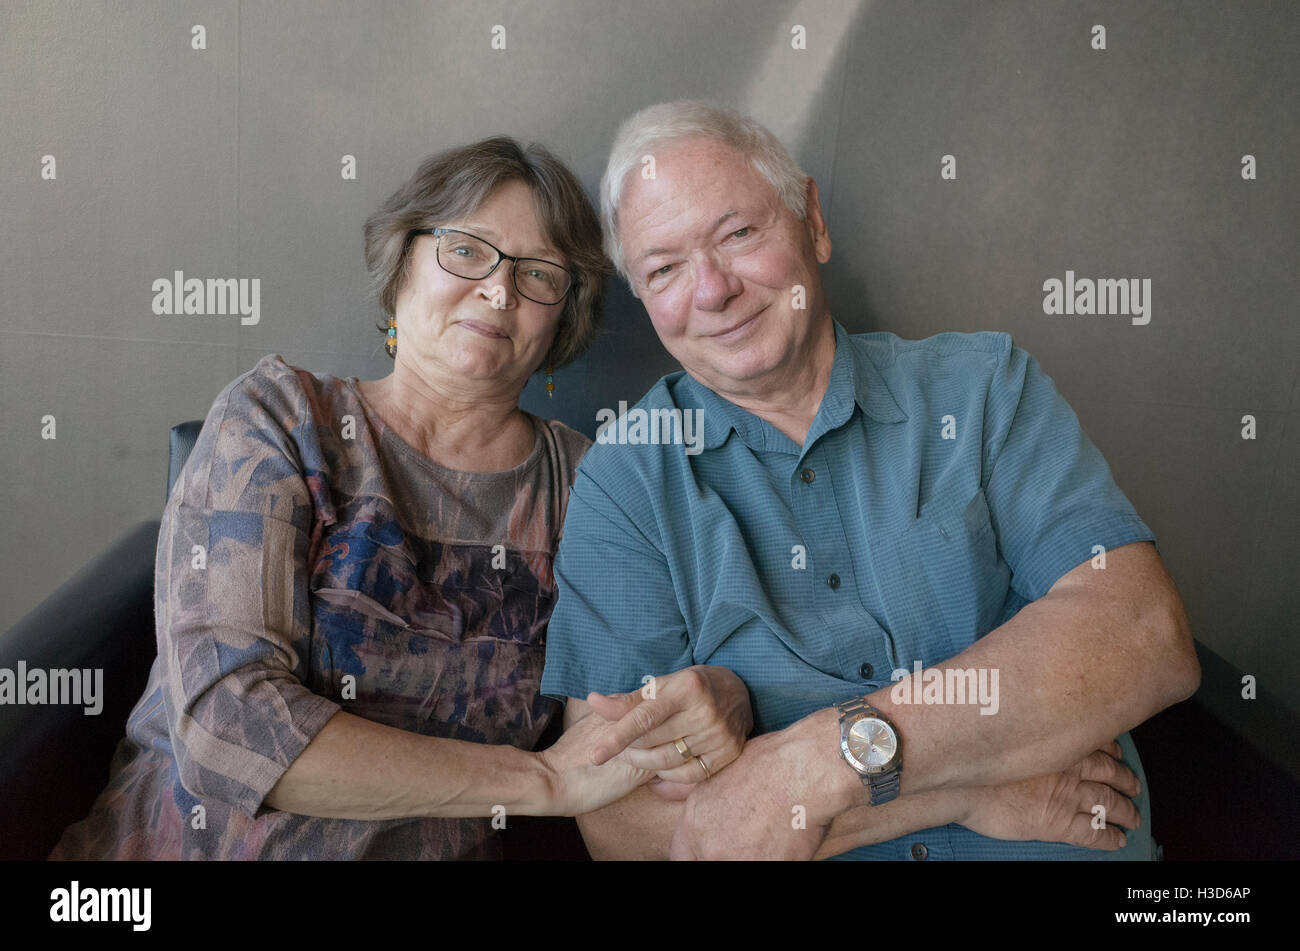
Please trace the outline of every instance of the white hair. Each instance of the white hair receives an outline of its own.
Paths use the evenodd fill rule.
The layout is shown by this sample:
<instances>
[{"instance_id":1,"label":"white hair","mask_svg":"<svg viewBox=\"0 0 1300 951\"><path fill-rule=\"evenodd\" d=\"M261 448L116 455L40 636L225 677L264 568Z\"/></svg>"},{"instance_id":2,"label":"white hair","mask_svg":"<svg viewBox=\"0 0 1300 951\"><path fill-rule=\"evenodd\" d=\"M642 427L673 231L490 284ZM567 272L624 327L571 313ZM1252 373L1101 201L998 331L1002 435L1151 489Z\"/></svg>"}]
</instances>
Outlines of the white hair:
<instances>
[{"instance_id":1,"label":"white hair","mask_svg":"<svg viewBox=\"0 0 1300 951\"><path fill-rule=\"evenodd\" d=\"M643 158L671 141L698 138L712 139L733 148L748 160L756 172L773 185L782 201L801 221L805 218L807 176L776 137L758 122L733 109L703 100L680 100L646 107L625 120L618 130L600 185L601 215L606 253L621 276L631 284L618 234L618 205L627 175L643 163Z\"/></svg>"}]
</instances>

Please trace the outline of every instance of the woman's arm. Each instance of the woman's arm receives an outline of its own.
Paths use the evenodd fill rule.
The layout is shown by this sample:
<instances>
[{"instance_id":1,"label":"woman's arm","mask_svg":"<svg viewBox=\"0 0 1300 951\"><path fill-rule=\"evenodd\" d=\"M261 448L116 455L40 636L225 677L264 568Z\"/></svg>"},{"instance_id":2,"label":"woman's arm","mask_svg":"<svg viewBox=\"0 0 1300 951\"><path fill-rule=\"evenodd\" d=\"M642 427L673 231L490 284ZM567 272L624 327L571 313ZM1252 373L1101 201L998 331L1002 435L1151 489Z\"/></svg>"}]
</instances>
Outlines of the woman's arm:
<instances>
[{"instance_id":1,"label":"woman's arm","mask_svg":"<svg viewBox=\"0 0 1300 951\"><path fill-rule=\"evenodd\" d=\"M545 771L533 755L509 746L491 746L418 735L340 711L336 713L290 766L267 795L265 804L277 810L321 817L374 820L419 816L491 816L494 804L503 806L507 813L537 814L549 798Z\"/></svg>"},{"instance_id":2,"label":"woman's arm","mask_svg":"<svg viewBox=\"0 0 1300 951\"><path fill-rule=\"evenodd\" d=\"M617 802L658 773L670 780L696 782L695 763L685 763L670 739L684 734L717 773L737 757L753 722L746 687L735 674L724 668L697 666L658 678L653 698L639 692L611 697L593 696L612 720L591 709L580 724L566 719L566 730L557 743L541 753L420 735L386 726L340 711L316 734L267 794L266 805L284 811L331 818L378 819L418 816L439 817L486 817L502 806L507 815L581 815Z\"/></svg>"},{"instance_id":3,"label":"woman's arm","mask_svg":"<svg viewBox=\"0 0 1300 951\"><path fill-rule=\"evenodd\" d=\"M620 798L654 775L616 760L597 768L589 763L593 737L603 722L598 717L587 729L566 737L542 755L511 747L424 736L390 727L341 711L315 736L267 795L265 804L277 810L322 817L372 820L407 817L485 817L494 815L494 807L503 807L506 815L567 815L588 801L609 802Z\"/></svg>"}]
</instances>

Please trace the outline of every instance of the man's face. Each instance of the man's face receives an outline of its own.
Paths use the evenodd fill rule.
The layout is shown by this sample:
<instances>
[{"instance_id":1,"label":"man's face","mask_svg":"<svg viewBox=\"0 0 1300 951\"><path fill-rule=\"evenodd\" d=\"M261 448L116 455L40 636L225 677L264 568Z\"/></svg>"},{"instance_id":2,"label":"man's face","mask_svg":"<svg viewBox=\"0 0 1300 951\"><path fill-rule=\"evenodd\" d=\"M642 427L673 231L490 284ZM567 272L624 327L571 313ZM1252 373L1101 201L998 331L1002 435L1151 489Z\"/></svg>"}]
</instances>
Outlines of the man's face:
<instances>
[{"instance_id":1,"label":"man's face","mask_svg":"<svg viewBox=\"0 0 1300 951\"><path fill-rule=\"evenodd\" d=\"M817 266L830 258L830 247L814 186L810 182L806 220L801 222L780 199L778 193L737 151L711 139L676 141L655 154L655 178L648 179L634 171L629 175L619 206L619 230L629 275L664 347L694 377L721 394L762 394L766 385L809 354L826 309ZM803 308L796 308L795 286L804 288Z\"/></svg>"}]
</instances>

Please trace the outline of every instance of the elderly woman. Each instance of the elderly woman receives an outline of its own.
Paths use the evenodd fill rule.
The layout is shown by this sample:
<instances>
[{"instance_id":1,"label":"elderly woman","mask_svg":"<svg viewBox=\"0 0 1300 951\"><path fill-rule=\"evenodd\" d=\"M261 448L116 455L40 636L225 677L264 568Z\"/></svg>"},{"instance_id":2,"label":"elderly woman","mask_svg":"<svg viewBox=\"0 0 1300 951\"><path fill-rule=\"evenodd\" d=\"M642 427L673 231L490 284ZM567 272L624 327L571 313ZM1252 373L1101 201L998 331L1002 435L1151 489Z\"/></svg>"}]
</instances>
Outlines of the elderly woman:
<instances>
[{"instance_id":1,"label":"elderly woman","mask_svg":"<svg viewBox=\"0 0 1300 951\"><path fill-rule=\"evenodd\" d=\"M596 712L545 752L531 752L559 706L539 693L548 620L557 594L551 569L575 468L591 441L561 423L534 417L518 407L519 392L540 367L550 373L579 356L597 331L604 274L598 219L577 179L546 150L498 137L430 157L366 224L366 259L376 294L389 318L385 332L394 372L374 382L312 374L270 354L219 394L164 512L156 565L157 660L113 762L109 784L87 819L67 829L52 858L499 858L498 818L514 815L575 815L606 806L656 776L671 793L702 779L682 748L718 769L735 759L752 724L746 687L721 668L696 668L660 678L646 696L590 697Z\"/></svg>"}]
</instances>

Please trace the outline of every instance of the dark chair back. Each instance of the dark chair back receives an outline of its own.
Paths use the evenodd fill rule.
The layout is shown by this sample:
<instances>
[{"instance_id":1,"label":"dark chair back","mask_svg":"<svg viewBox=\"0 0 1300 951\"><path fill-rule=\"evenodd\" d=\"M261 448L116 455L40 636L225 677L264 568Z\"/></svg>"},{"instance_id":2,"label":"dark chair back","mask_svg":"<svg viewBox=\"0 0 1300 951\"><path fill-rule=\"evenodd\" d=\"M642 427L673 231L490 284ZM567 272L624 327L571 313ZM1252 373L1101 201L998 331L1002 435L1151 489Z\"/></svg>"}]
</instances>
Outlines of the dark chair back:
<instances>
[{"instance_id":1,"label":"dark chair back","mask_svg":"<svg viewBox=\"0 0 1300 951\"><path fill-rule=\"evenodd\" d=\"M135 526L32 610L0 639L0 668L11 670L102 670L102 711L88 716L83 705L0 705L0 803L0 860L44 859L68 825L85 817L107 782L111 758L125 731L126 718L144 689L156 652L153 603L154 564L160 521L152 520ZM169 437L168 494L194 445L203 421L195 420L172 427Z\"/></svg>"},{"instance_id":2,"label":"dark chair back","mask_svg":"<svg viewBox=\"0 0 1300 951\"><path fill-rule=\"evenodd\" d=\"M35 670L102 670L101 712L87 716L82 705L0 705L0 803L0 860L43 859L56 843L66 826L83 818L107 782L111 757L125 730L127 716L143 691L156 652L153 607L153 564L160 522L141 523L62 585L0 639L0 668Z\"/></svg>"},{"instance_id":3,"label":"dark chair back","mask_svg":"<svg viewBox=\"0 0 1300 951\"><path fill-rule=\"evenodd\" d=\"M173 426L169 434L169 458L167 484L167 497L169 497L174 484L190 453L193 449L203 424L203 420L193 420Z\"/></svg>"}]
</instances>

